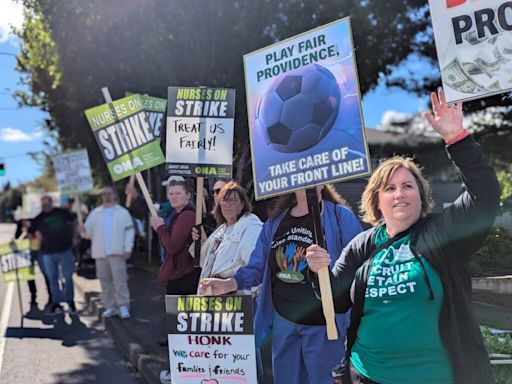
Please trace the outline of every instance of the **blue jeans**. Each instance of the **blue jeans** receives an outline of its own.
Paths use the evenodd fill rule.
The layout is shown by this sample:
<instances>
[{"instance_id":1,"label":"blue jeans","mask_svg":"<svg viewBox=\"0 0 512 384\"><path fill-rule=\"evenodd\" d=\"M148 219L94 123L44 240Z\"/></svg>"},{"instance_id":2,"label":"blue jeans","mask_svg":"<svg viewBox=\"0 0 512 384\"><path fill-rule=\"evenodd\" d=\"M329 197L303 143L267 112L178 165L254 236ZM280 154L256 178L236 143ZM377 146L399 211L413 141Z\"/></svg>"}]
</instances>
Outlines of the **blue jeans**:
<instances>
[{"instance_id":1,"label":"blue jeans","mask_svg":"<svg viewBox=\"0 0 512 384\"><path fill-rule=\"evenodd\" d=\"M49 281L53 304L59 304L62 300L62 294L59 283L59 264L62 272L64 283L64 298L66 302L72 302L74 297L74 293L72 277L74 270L74 257L71 248L63 252L48 254L44 254L43 261Z\"/></svg>"}]
</instances>

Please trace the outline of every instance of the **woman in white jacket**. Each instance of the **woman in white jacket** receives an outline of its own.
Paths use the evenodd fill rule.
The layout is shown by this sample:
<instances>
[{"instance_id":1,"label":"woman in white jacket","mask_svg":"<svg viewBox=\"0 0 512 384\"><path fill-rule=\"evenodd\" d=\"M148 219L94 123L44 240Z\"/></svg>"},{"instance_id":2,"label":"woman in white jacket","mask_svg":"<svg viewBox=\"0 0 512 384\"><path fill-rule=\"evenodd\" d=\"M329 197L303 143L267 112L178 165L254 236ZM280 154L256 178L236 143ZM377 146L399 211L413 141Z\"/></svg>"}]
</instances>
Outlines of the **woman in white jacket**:
<instances>
[{"instance_id":1,"label":"woman in white jacket","mask_svg":"<svg viewBox=\"0 0 512 384\"><path fill-rule=\"evenodd\" d=\"M218 228L207 238L205 232L201 229L201 256L200 263L202 270L200 278L213 277L225 278L232 277L239 268L246 265L254 248L262 227L262 223L258 217L252 213L252 207L246 193L245 189L232 180L222 188L218 195L217 203L212 212L217 222ZM199 232L195 227L192 231L192 239L196 242L199 238ZM193 254L193 243L189 250Z\"/></svg>"}]
</instances>

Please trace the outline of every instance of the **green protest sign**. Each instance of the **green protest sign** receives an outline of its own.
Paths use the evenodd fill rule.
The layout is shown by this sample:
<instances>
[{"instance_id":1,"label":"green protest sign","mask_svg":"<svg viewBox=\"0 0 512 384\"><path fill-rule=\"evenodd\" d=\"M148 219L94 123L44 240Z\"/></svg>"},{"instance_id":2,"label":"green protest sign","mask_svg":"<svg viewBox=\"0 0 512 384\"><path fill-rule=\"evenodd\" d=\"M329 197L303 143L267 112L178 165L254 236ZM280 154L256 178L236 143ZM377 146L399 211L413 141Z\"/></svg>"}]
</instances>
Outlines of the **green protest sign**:
<instances>
[{"instance_id":1,"label":"green protest sign","mask_svg":"<svg viewBox=\"0 0 512 384\"><path fill-rule=\"evenodd\" d=\"M140 95L135 94L115 101L88 109L85 113L113 180L119 180L141 171L149 169L163 163L165 160L156 135L149 122L148 117L145 111L144 102Z\"/></svg>"},{"instance_id":2,"label":"green protest sign","mask_svg":"<svg viewBox=\"0 0 512 384\"><path fill-rule=\"evenodd\" d=\"M34 267L31 260L29 245L29 240L19 240L9 243L0 243L0 266L3 276L4 282L12 282L18 280L28 281L29 280L35 280L35 274Z\"/></svg>"},{"instance_id":3,"label":"green protest sign","mask_svg":"<svg viewBox=\"0 0 512 384\"><path fill-rule=\"evenodd\" d=\"M162 128L165 121L166 114L167 108L167 100L147 95L139 94L140 98L142 99L149 123L153 131L153 135L158 138L161 138L162 132ZM135 94L131 92L126 92L125 95L128 96Z\"/></svg>"}]
</instances>

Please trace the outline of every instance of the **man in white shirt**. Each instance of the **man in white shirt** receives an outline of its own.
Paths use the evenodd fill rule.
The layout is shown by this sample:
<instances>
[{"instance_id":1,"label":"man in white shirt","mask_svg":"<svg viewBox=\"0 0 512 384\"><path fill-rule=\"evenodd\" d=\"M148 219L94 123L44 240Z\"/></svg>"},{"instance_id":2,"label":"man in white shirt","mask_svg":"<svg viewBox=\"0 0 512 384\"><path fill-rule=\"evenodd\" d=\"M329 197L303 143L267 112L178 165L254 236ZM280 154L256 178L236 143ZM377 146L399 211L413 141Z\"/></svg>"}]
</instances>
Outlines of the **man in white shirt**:
<instances>
[{"instance_id":1,"label":"man in white shirt","mask_svg":"<svg viewBox=\"0 0 512 384\"><path fill-rule=\"evenodd\" d=\"M91 252L96 264L96 273L101 285L101 299L105 308L102 317L108 317L119 315L123 320L130 317L129 307L130 299L126 261L129 257L133 247L135 233L132 218L126 209L117 204L117 194L113 187L105 186L102 190L102 198L103 204L92 211L88 217L81 231L83 237L91 239Z\"/></svg>"}]
</instances>

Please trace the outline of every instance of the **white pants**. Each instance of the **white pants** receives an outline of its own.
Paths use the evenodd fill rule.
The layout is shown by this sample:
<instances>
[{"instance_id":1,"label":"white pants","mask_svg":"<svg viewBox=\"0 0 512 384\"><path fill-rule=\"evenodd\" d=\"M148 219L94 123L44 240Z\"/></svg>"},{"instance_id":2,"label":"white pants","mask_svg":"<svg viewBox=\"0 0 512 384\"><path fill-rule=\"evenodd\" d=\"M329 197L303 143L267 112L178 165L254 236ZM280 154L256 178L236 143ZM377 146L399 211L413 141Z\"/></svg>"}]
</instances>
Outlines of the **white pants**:
<instances>
[{"instance_id":1,"label":"white pants","mask_svg":"<svg viewBox=\"0 0 512 384\"><path fill-rule=\"evenodd\" d=\"M111 308L123 306L129 307L130 297L128 286L128 279L126 261L122 255L109 255L108 257L95 259L96 267L96 274L101 286L101 299L105 308Z\"/></svg>"}]
</instances>

